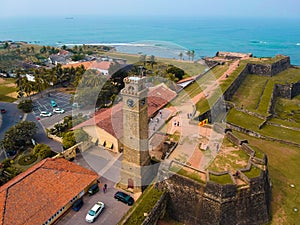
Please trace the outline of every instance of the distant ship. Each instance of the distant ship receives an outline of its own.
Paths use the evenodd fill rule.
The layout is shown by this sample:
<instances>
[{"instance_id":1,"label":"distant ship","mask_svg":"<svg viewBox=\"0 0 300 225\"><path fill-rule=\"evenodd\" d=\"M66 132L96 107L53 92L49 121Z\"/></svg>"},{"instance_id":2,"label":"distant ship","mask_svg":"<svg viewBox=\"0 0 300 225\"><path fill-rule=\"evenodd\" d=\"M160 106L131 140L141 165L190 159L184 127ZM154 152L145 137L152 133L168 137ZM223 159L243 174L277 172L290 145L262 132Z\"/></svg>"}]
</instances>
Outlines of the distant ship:
<instances>
[{"instance_id":1,"label":"distant ship","mask_svg":"<svg viewBox=\"0 0 300 225\"><path fill-rule=\"evenodd\" d=\"M65 17L65 19L74 19L74 17Z\"/></svg>"}]
</instances>

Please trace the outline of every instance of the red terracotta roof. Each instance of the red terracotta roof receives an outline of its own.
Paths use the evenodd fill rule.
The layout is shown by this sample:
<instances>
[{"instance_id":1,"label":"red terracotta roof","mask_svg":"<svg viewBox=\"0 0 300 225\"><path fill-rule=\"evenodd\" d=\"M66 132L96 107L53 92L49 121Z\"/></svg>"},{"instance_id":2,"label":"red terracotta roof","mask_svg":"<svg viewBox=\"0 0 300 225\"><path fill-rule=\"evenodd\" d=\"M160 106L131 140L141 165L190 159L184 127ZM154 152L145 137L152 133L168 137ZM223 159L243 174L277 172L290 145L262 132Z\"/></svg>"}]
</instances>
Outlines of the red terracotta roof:
<instances>
[{"instance_id":1,"label":"red terracotta roof","mask_svg":"<svg viewBox=\"0 0 300 225\"><path fill-rule=\"evenodd\" d=\"M84 69L89 69L91 67L92 63L91 61L87 62L82 62L72 63L65 65L62 66L62 68L69 68L73 67L74 68L78 67L82 65L86 68Z\"/></svg>"},{"instance_id":2,"label":"red terracotta roof","mask_svg":"<svg viewBox=\"0 0 300 225\"><path fill-rule=\"evenodd\" d=\"M20 225L33 225L42 224L46 221L89 185L98 178L98 174L62 158L53 159L49 158L40 162L4 185L0 187L0 224L3 225L9 224Z\"/></svg>"},{"instance_id":3,"label":"red terracotta roof","mask_svg":"<svg viewBox=\"0 0 300 225\"><path fill-rule=\"evenodd\" d=\"M103 61L97 62L99 61L93 61L91 67L93 69L95 69L108 70L112 64L112 62L107 61Z\"/></svg>"},{"instance_id":4,"label":"red terracotta roof","mask_svg":"<svg viewBox=\"0 0 300 225\"><path fill-rule=\"evenodd\" d=\"M123 135L123 113L122 115L123 102L121 102L116 105L110 108L104 110L100 110L100 112L97 112L95 116L89 120L82 123L72 128L73 130L88 126L96 125L104 130L116 138L121 139ZM148 98L148 118L152 117L156 112L161 109L173 99L176 97L176 92L172 91L166 85L163 84L150 88L149 87Z\"/></svg>"},{"instance_id":5,"label":"red terracotta roof","mask_svg":"<svg viewBox=\"0 0 300 225\"><path fill-rule=\"evenodd\" d=\"M195 77L190 77L183 79L177 82L177 84L179 84L189 81L195 80Z\"/></svg>"},{"instance_id":6,"label":"red terracotta roof","mask_svg":"<svg viewBox=\"0 0 300 225\"><path fill-rule=\"evenodd\" d=\"M113 62L105 61L89 61L87 62L82 62L72 63L65 65L62 66L62 68L69 68L74 67L74 68L78 67L82 65L86 68L84 69L93 69L108 70L110 67L112 63Z\"/></svg>"}]
</instances>

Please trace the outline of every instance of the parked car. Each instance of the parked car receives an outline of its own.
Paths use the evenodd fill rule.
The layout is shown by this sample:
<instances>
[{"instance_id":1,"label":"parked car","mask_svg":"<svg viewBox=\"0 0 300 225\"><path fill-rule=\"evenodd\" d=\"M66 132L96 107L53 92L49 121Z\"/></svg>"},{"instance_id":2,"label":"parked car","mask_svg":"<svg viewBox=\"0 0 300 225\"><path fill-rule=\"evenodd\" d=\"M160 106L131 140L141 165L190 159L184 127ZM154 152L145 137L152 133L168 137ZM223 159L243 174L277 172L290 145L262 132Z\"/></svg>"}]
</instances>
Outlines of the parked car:
<instances>
[{"instance_id":1,"label":"parked car","mask_svg":"<svg viewBox=\"0 0 300 225\"><path fill-rule=\"evenodd\" d=\"M55 113L60 113L61 114L65 112L64 109L60 108L54 108L53 111Z\"/></svg>"},{"instance_id":2,"label":"parked car","mask_svg":"<svg viewBox=\"0 0 300 225\"><path fill-rule=\"evenodd\" d=\"M74 203L73 202L72 209L75 211L79 211L83 204L84 203L82 198L77 199Z\"/></svg>"},{"instance_id":3,"label":"parked car","mask_svg":"<svg viewBox=\"0 0 300 225\"><path fill-rule=\"evenodd\" d=\"M134 199L129 195L123 192L119 191L115 193L114 198L118 200L119 201L121 201L129 205L129 206L133 205L134 201Z\"/></svg>"},{"instance_id":4,"label":"parked car","mask_svg":"<svg viewBox=\"0 0 300 225\"><path fill-rule=\"evenodd\" d=\"M48 117L52 116L52 113L50 112L45 111L41 111L40 116L41 117Z\"/></svg>"},{"instance_id":5,"label":"parked car","mask_svg":"<svg viewBox=\"0 0 300 225\"><path fill-rule=\"evenodd\" d=\"M99 191L99 187L97 183L95 184L93 184L88 190L88 194L91 195L92 195L98 192Z\"/></svg>"},{"instance_id":6,"label":"parked car","mask_svg":"<svg viewBox=\"0 0 300 225\"><path fill-rule=\"evenodd\" d=\"M53 100L51 100L51 103L52 107L57 107L57 103Z\"/></svg>"},{"instance_id":7,"label":"parked car","mask_svg":"<svg viewBox=\"0 0 300 225\"><path fill-rule=\"evenodd\" d=\"M87 215L86 216L85 220L90 223L93 223L95 220L103 210L105 206L103 202L97 202L89 211Z\"/></svg>"},{"instance_id":8,"label":"parked car","mask_svg":"<svg viewBox=\"0 0 300 225\"><path fill-rule=\"evenodd\" d=\"M2 108L1 111L2 115L4 113L6 113L6 109Z\"/></svg>"}]
</instances>

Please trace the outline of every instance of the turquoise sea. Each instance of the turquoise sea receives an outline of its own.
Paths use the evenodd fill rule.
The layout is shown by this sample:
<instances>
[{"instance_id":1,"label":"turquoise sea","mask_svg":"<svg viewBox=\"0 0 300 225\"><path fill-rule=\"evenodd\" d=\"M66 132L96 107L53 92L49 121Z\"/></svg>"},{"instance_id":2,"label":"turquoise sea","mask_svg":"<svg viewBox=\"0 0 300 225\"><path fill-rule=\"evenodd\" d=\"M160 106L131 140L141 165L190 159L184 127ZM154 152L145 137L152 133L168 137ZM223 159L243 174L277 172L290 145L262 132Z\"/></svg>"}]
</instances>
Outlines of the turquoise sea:
<instances>
[{"instance_id":1,"label":"turquoise sea","mask_svg":"<svg viewBox=\"0 0 300 225\"><path fill-rule=\"evenodd\" d=\"M53 46L79 44L104 44L116 46L118 51L133 53L140 53L151 55L166 57L178 58L178 54L187 50L194 50L197 58L205 56L213 56L218 51L225 51L250 52L255 56L259 57L264 56L273 56L276 54L282 54L289 55L293 64L300 65L300 20L284 19L263 19L213 18L187 18L180 16L172 18L168 17L149 17L145 18L137 17L97 17L93 16L64 18L65 17L42 18L0 18L0 40L4 40L25 41L42 45L49 45Z\"/></svg>"}]
</instances>

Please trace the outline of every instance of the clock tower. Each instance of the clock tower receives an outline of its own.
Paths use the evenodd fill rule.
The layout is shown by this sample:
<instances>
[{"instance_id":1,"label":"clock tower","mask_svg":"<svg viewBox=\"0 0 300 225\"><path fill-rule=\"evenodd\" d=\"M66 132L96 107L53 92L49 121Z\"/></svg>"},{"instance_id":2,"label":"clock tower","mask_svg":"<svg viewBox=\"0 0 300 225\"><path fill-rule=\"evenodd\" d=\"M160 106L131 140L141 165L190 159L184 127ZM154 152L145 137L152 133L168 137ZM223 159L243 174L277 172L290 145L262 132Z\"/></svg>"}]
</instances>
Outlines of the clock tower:
<instances>
[{"instance_id":1,"label":"clock tower","mask_svg":"<svg viewBox=\"0 0 300 225\"><path fill-rule=\"evenodd\" d=\"M120 186L125 189L133 189L134 192L140 192L151 182L150 167L150 158L148 148L148 108L147 99L148 89L145 85L146 78L138 77L129 77L124 79L125 87L120 91L123 98L123 143L124 147L122 165Z\"/></svg>"}]
</instances>

